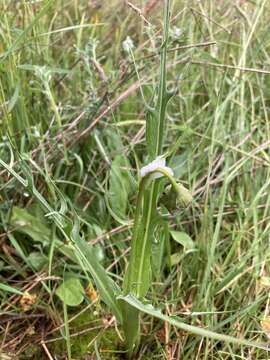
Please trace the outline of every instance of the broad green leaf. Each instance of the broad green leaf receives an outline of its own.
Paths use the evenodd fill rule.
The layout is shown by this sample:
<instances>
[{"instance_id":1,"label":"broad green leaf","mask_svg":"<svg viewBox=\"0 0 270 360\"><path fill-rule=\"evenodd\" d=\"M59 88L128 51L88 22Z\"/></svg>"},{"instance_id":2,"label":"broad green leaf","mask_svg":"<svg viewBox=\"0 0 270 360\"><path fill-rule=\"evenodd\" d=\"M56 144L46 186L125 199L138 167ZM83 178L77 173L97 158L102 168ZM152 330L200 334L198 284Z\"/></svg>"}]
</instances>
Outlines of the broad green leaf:
<instances>
[{"instance_id":1,"label":"broad green leaf","mask_svg":"<svg viewBox=\"0 0 270 360\"><path fill-rule=\"evenodd\" d=\"M48 226L40 219L36 216L32 215L28 210L16 207L13 207L11 216L10 225L14 226L16 231L23 233L27 235L35 242L41 242L45 246L50 246L52 239L52 235L50 230ZM74 248L71 244L66 244L59 239L55 237L55 249L63 254L72 260L73 262L78 263L78 259L74 253ZM41 265L41 256L38 260L36 252L27 258L23 253L21 255L24 260L27 261L29 260L31 265L35 268ZM100 260L101 253L97 250L98 254L95 253L95 259L97 255ZM11 242L15 247L14 241ZM17 246L16 248L17 252L19 250Z\"/></svg>"},{"instance_id":2,"label":"broad green leaf","mask_svg":"<svg viewBox=\"0 0 270 360\"><path fill-rule=\"evenodd\" d=\"M128 196L131 189L131 184L130 179L129 168L130 166L128 161L125 156L119 155L115 157L112 163L110 174L109 184L109 188L108 197L110 206L112 210L116 215L122 219L126 217L126 212L128 201Z\"/></svg>"},{"instance_id":3,"label":"broad green leaf","mask_svg":"<svg viewBox=\"0 0 270 360\"><path fill-rule=\"evenodd\" d=\"M177 179L181 178L188 172L188 168L187 164L188 160L188 151L186 151L181 154L182 155L176 155L171 158L169 165L173 170L174 171L174 175Z\"/></svg>"},{"instance_id":4,"label":"broad green leaf","mask_svg":"<svg viewBox=\"0 0 270 360\"><path fill-rule=\"evenodd\" d=\"M48 260L45 255L44 255L39 252L31 252L28 257L27 259L29 263L35 270L40 271L44 265L48 262Z\"/></svg>"},{"instance_id":5,"label":"broad green leaf","mask_svg":"<svg viewBox=\"0 0 270 360\"><path fill-rule=\"evenodd\" d=\"M52 235L50 230L48 226L40 219L36 216L32 215L28 210L16 207L13 207L12 211L12 215L10 221L10 225L14 226L16 231L23 233L27 235L35 242L41 242L45 246L49 246L52 240ZM77 263L77 260L74 254L74 249L69 245L65 244L56 237L55 242L56 249Z\"/></svg>"},{"instance_id":6,"label":"broad green leaf","mask_svg":"<svg viewBox=\"0 0 270 360\"><path fill-rule=\"evenodd\" d=\"M42 243L44 245L49 245L51 238L51 233L48 227L39 219L35 216L31 214L25 209L20 208L16 207L13 207L12 214L10 221L10 225L15 226L16 230L25 234L32 238L34 241Z\"/></svg>"},{"instance_id":7,"label":"broad green leaf","mask_svg":"<svg viewBox=\"0 0 270 360\"><path fill-rule=\"evenodd\" d=\"M229 343L233 343L239 345L243 345L251 347L254 347L270 351L268 346L254 342L243 339L214 332L213 331L187 324L181 321L181 319L175 316L168 316L163 314L160 310L156 309L150 304L145 304L143 303L133 295L130 294L126 296L119 296L118 298L124 301L133 306L140 311L160 319L167 322L172 325L179 328L184 331L203 337L211 338L212 339Z\"/></svg>"},{"instance_id":8,"label":"broad green leaf","mask_svg":"<svg viewBox=\"0 0 270 360\"><path fill-rule=\"evenodd\" d=\"M96 244L93 248L95 255L96 259L101 263L105 258L104 249L101 245L101 244L97 243L99 244Z\"/></svg>"},{"instance_id":9,"label":"broad green leaf","mask_svg":"<svg viewBox=\"0 0 270 360\"><path fill-rule=\"evenodd\" d=\"M184 247L185 249L190 250L195 249L195 245L193 241L190 236L186 233L184 232L171 230L170 233L173 239L178 243Z\"/></svg>"},{"instance_id":10,"label":"broad green leaf","mask_svg":"<svg viewBox=\"0 0 270 360\"><path fill-rule=\"evenodd\" d=\"M170 256L170 265L173 266L178 265L176 264L180 263L181 260L183 256L182 254L178 252L179 253L175 253Z\"/></svg>"},{"instance_id":11,"label":"broad green leaf","mask_svg":"<svg viewBox=\"0 0 270 360\"><path fill-rule=\"evenodd\" d=\"M76 278L69 278L65 280L64 280L62 284L57 288L56 293L59 298L67 305L72 306L77 306L83 301L84 295L84 289L81 284L80 280Z\"/></svg>"},{"instance_id":12,"label":"broad green leaf","mask_svg":"<svg viewBox=\"0 0 270 360\"><path fill-rule=\"evenodd\" d=\"M14 226L16 231L27 235L35 242L41 242L45 246L50 246L52 239L52 235L50 230L38 217L31 214L28 210L19 208L14 206L12 210L12 215L10 221L10 225ZM55 247L56 249L76 263L78 263L76 256L74 254L74 248L68 244L64 243L57 238L55 240ZM18 246L14 239L10 236L9 237L13 245L21 256L27 263L28 259L34 268L39 261L31 255L30 259L25 256Z\"/></svg>"},{"instance_id":13,"label":"broad green leaf","mask_svg":"<svg viewBox=\"0 0 270 360\"><path fill-rule=\"evenodd\" d=\"M107 140L107 145L111 153L121 153L122 150L124 150L122 139L118 132L114 131L110 128L107 128L101 131L104 133L105 137Z\"/></svg>"}]
</instances>

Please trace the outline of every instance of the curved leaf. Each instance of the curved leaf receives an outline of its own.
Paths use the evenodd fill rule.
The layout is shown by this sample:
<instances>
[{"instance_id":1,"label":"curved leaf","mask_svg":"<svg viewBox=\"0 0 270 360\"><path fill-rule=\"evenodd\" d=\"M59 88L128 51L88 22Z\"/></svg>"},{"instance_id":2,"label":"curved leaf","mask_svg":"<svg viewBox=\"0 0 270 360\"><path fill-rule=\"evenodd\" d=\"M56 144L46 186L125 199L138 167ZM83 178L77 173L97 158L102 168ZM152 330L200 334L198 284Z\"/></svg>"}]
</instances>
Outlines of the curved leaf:
<instances>
[{"instance_id":1,"label":"curved leaf","mask_svg":"<svg viewBox=\"0 0 270 360\"><path fill-rule=\"evenodd\" d=\"M269 346L265 345L239 338L218 333L202 328L187 324L181 321L182 320L175 316L168 316L163 314L160 310L156 309L150 304L145 304L143 303L133 295L130 294L126 296L119 296L118 298L126 302L140 311L153 316L167 322L172 325L177 327L183 330L194 334L203 337L211 338L212 339L229 343L233 343L239 345L244 345L259 348L265 350L270 351Z\"/></svg>"}]
</instances>

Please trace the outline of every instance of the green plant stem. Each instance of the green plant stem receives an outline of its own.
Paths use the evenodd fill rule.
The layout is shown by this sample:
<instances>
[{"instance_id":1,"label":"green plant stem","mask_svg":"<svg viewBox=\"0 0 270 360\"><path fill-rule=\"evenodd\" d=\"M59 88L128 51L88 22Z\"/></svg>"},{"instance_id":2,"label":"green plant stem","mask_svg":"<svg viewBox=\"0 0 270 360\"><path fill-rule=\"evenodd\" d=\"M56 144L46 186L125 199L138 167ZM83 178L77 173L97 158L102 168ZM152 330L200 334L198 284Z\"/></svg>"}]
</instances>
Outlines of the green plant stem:
<instances>
[{"instance_id":1,"label":"green plant stem","mask_svg":"<svg viewBox=\"0 0 270 360\"><path fill-rule=\"evenodd\" d=\"M150 188L147 187L150 175L142 179L139 188L139 192L136 206L135 219L131 248L131 253L129 266L127 274L124 280L124 294L132 293L139 298L145 297L151 283L151 249L157 211L156 209L160 182L153 180L150 184ZM148 144L149 155L155 158L162 154L166 115L166 110L170 95L167 90L166 83L166 61L169 24L170 0L166 0L164 11L164 24L160 63L160 77L157 102L154 110L150 110L151 114L149 121L153 122L149 125L150 136L150 140ZM138 310L126 303L122 303L123 323L127 346L130 355L132 354L139 342L139 320L140 314ZM154 138L155 143L151 142Z\"/></svg>"},{"instance_id":2,"label":"green plant stem","mask_svg":"<svg viewBox=\"0 0 270 360\"><path fill-rule=\"evenodd\" d=\"M132 293L140 298L146 295L151 283L151 252L152 242L157 212L156 206L159 193L159 182L154 180L148 185L150 174L142 179L139 188L139 192L136 205L135 220L131 245L131 251L129 267L124 280L124 294ZM165 0L164 21L164 25L160 59L160 77L157 102L154 110L149 110L152 118L148 120L153 122L153 126L149 126L150 138L155 139L155 143L148 144L150 151L149 155L155 158L162 154L166 115L166 109L170 96L167 90L166 83L166 66L167 48L169 24L170 0ZM122 303L123 321L123 326L126 338L127 345L130 356L136 349L139 342L139 324L140 312L128 303Z\"/></svg>"},{"instance_id":3,"label":"green plant stem","mask_svg":"<svg viewBox=\"0 0 270 360\"><path fill-rule=\"evenodd\" d=\"M67 349L68 360L71 360L71 351L70 334L68 321L68 317L67 306L63 301L64 318L65 330L65 337Z\"/></svg>"},{"instance_id":4,"label":"green plant stem","mask_svg":"<svg viewBox=\"0 0 270 360\"><path fill-rule=\"evenodd\" d=\"M167 46L169 30L169 22L170 4L170 0L166 0L165 4L164 19L164 23L163 36L161 48L160 71L160 79L158 93L158 97L156 109L158 110L158 120L157 124L158 128L158 135L157 139L156 144L155 156L162 154L165 125L166 109L169 98L169 93L168 93L166 84L167 78L166 62L167 56Z\"/></svg>"},{"instance_id":5,"label":"green plant stem","mask_svg":"<svg viewBox=\"0 0 270 360\"><path fill-rule=\"evenodd\" d=\"M136 292L135 290L135 295L141 297L145 295L148 289L147 285L142 288L143 277L145 277L143 271L150 272L151 240L152 239L151 230L156 211L156 207L159 190L159 182L155 181L152 181L149 190L145 185L148 180L143 178L140 185L136 209L135 218L134 231L132 241L132 246L129 270L128 279L124 288L124 293L131 292L135 282ZM155 152L155 156L162 154L166 109L169 97L166 86L166 64L167 46L169 26L169 20L170 0L165 1L163 40L161 48L160 77L159 90L156 108L158 113L157 120L158 136L156 137ZM135 248L139 251L141 260L138 267L136 259L137 258ZM142 233L140 233L140 229L143 229ZM142 215L140 216L142 206ZM142 240L138 237L142 236ZM137 277L133 275L137 273ZM138 241L140 246L138 247Z\"/></svg>"}]
</instances>

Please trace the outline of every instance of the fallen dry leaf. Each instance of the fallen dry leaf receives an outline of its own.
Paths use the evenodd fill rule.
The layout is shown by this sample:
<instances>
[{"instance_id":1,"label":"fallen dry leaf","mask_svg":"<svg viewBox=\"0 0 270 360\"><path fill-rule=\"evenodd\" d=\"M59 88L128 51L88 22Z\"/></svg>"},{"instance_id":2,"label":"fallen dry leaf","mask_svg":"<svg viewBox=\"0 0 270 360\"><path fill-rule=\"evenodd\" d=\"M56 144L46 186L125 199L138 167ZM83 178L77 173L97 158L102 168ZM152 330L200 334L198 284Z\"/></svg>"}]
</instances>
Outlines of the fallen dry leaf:
<instances>
[{"instance_id":1,"label":"fallen dry leaf","mask_svg":"<svg viewBox=\"0 0 270 360\"><path fill-rule=\"evenodd\" d=\"M266 318L260 322L262 329L269 340L270 338L270 317L268 317Z\"/></svg>"},{"instance_id":2,"label":"fallen dry leaf","mask_svg":"<svg viewBox=\"0 0 270 360\"><path fill-rule=\"evenodd\" d=\"M29 310L30 310L31 306L35 304L37 299L37 295L35 294L31 294L26 291L22 296L20 299L20 305L23 311L25 312Z\"/></svg>"},{"instance_id":3,"label":"fallen dry leaf","mask_svg":"<svg viewBox=\"0 0 270 360\"><path fill-rule=\"evenodd\" d=\"M86 295L93 301L96 301L98 299L98 295L96 291L91 283L89 283L89 284L85 291Z\"/></svg>"}]
</instances>

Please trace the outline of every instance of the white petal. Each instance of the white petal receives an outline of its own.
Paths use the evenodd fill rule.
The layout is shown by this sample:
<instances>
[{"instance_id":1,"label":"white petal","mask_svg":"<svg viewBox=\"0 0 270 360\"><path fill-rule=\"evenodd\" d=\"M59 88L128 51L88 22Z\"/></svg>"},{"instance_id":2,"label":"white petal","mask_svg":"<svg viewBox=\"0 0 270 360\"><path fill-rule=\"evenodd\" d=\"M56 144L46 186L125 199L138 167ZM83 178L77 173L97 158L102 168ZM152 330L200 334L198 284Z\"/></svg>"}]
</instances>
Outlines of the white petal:
<instances>
[{"instance_id":1,"label":"white petal","mask_svg":"<svg viewBox=\"0 0 270 360\"><path fill-rule=\"evenodd\" d=\"M147 165L141 168L140 172L140 176L143 177L144 177L150 173L154 172L156 169L161 168L165 170L171 175L173 175L173 170L170 168L166 166L166 162L164 157L160 156L158 156L158 157ZM155 179L159 178L163 176L165 176L161 173L157 172L152 174L152 178Z\"/></svg>"}]
</instances>

